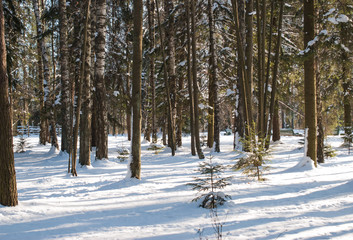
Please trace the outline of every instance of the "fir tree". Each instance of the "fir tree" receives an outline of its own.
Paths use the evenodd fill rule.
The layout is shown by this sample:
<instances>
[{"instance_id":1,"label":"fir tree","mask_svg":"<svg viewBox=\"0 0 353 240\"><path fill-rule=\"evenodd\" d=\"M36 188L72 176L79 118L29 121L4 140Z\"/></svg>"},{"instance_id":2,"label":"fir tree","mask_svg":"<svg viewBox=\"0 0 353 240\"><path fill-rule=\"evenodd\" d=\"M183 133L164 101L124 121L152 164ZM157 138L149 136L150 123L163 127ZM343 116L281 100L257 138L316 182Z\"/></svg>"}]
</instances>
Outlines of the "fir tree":
<instances>
[{"instance_id":1,"label":"fir tree","mask_svg":"<svg viewBox=\"0 0 353 240\"><path fill-rule=\"evenodd\" d=\"M246 156L238 160L238 161L233 167L234 170L242 170L242 173L249 177L256 177L260 181L266 180L263 177L263 172L269 169L269 166L266 166L267 161L264 157L268 155L268 151L264 145L264 139L260 138L261 137L256 136L256 124L253 122L252 126L248 128L250 133L245 138L241 139L243 145L247 146L248 151Z\"/></svg>"},{"instance_id":2,"label":"fir tree","mask_svg":"<svg viewBox=\"0 0 353 240\"><path fill-rule=\"evenodd\" d=\"M204 208L211 209L217 208L217 206L222 205L226 202L226 200L231 198L230 196L218 191L218 190L223 189L227 186L231 184L230 181L231 177L226 177L224 178L219 175L224 172L225 167L219 164L212 163L213 156L210 156L208 162L206 161L200 163L198 171L201 173L202 177L194 177L195 182L186 184L192 187L193 190L198 190L199 193L204 192L191 201L196 202L201 201L199 206Z\"/></svg>"}]
</instances>

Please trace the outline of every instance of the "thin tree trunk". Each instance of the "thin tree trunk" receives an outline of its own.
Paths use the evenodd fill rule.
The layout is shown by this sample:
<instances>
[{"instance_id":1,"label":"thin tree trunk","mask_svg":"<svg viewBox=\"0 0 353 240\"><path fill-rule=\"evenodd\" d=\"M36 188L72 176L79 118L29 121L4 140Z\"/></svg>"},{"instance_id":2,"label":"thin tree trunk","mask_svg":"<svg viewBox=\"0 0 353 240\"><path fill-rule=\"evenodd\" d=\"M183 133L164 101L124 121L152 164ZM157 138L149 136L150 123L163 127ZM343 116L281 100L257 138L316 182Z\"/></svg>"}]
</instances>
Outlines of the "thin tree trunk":
<instances>
[{"instance_id":1,"label":"thin tree trunk","mask_svg":"<svg viewBox=\"0 0 353 240\"><path fill-rule=\"evenodd\" d=\"M279 20L277 32L277 43L275 51L274 68L273 66L272 76L271 97L270 104L268 125L267 134L265 142L265 148L268 149L270 144L270 139L273 122L276 96L277 86L277 79L279 64L279 58L281 45L282 33L283 12L284 8L284 0L281 0Z\"/></svg>"},{"instance_id":2,"label":"thin tree trunk","mask_svg":"<svg viewBox=\"0 0 353 240\"><path fill-rule=\"evenodd\" d=\"M190 31L190 4L189 0L186 0L187 25L187 71L188 87L189 97L190 123L191 146L191 153L194 157L196 155L195 146L195 133L194 126L195 128L194 120L195 122L194 111L194 105L193 90L193 86L191 72L191 45L190 38L191 40Z\"/></svg>"},{"instance_id":3,"label":"thin tree trunk","mask_svg":"<svg viewBox=\"0 0 353 240\"><path fill-rule=\"evenodd\" d=\"M39 81L40 109L40 144L45 145L47 142L47 126L46 122L47 118L46 119L45 100L45 86L47 83L48 79L44 77L43 63L44 59L43 58L43 49L45 49L44 43L44 39L42 37L43 32L42 25L40 17L40 11L38 3L38 0L32 0L36 20L37 34L37 42L38 64L38 77Z\"/></svg>"},{"instance_id":4,"label":"thin tree trunk","mask_svg":"<svg viewBox=\"0 0 353 240\"><path fill-rule=\"evenodd\" d=\"M311 158L314 162L315 168L317 165L317 132L316 95L315 67L314 61L315 57L313 46L310 46L310 51L306 54L304 64L304 71L305 111L305 127L308 128L308 145L307 156ZM304 46L305 48L309 47L308 43L314 39L315 33L315 14L314 1L304 1Z\"/></svg>"},{"instance_id":5,"label":"thin tree trunk","mask_svg":"<svg viewBox=\"0 0 353 240\"><path fill-rule=\"evenodd\" d=\"M151 91L151 124L152 138L152 142L155 143L157 142L157 138L156 119L156 104L155 97L156 99L155 86L155 65L154 61L155 61L154 53L150 54L149 76ZM151 51L155 46L155 35L154 26L155 10L154 1L149 0L147 1L148 11L149 35L150 47Z\"/></svg>"},{"instance_id":6,"label":"thin tree trunk","mask_svg":"<svg viewBox=\"0 0 353 240\"><path fill-rule=\"evenodd\" d=\"M76 116L74 129L73 134L73 142L72 161L72 165L71 172L73 176L77 176L76 165L77 145L79 128L80 118L80 114L82 102L81 100L83 84L85 73L87 53L87 47L88 49L90 44L89 41L89 34L88 30L89 26L89 20L90 8L91 0L87 0L85 16L86 16L84 28L83 53L83 54L80 73L79 84L78 82L79 88L77 98Z\"/></svg>"},{"instance_id":7,"label":"thin tree trunk","mask_svg":"<svg viewBox=\"0 0 353 240\"><path fill-rule=\"evenodd\" d=\"M69 76L68 59L69 59L67 42L68 42L67 26L66 7L66 0L59 0L60 23L59 27L60 31L60 59L61 81L61 112L63 119L62 129L61 146L61 151L70 153L69 128L71 126L67 124L70 122L70 111L69 104L70 106L69 99L70 95L69 84Z\"/></svg>"},{"instance_id":8,"label":"thin tree trunk","mask_svg":"<svg viewBox=\"0 0 353 240\"><path fill-rule=\"evenodd\" d=\"M172 156L176 155L175 154L175 137L174 135L175 131L173 127L172 120L173 119L172 112L172 104L170 96L170 90L168 81L168 73L167 68L166 57L164 49L164 40L161 27L161 20L159 11L158 0L155 0L157 11L158 24L159 26L161 42L162 47L161 48L163 60L164 77L165 81L166 95L168 107L167 111L168 117L168 130L170 127L172 136L169 135L168 138L169 145L172 151Z\"/></svg>"},{"instance_id":9,"label":"thin tree trunk","mask_svg":"<svg viewBox=\"0 0 353 240\"><path fill-rule=\"evenodd\" d=\"M218 87L217 64L216 58L215 41L214 35L215 35L214 15L212 10L213 4L213 0L208 0L209 29L210 49L210 86L209 90L210 94L210 100L211 100L209 104L210 108L209 114L210 114L209 118L212 118L212 121L209 119L209 123L211 130L213 136L208 138L208 142L212 141L213 142L208 144L210 148L214 146L215 152L220 152L220 141L219 118L219 110Z\"/></svg>"},{"instance_id":10,"label":"thin tree trunk","mask_svg":"<svg viewBox=\"0 0 353 240\"><path fill-rule=\"evenodd\" d=\"M130 177L140 179L141 177L141 85L142 63L142 40L143 4L143 0L133 0L133 54L132 89L132 109L133 113L132 132L131 157L131 162L129 163L130 173Z\"/></svg>"},{"instance_id":11,"label":"thin tree trunk","mask_svg":"<svg viewBox=\"0 0 353 240\"><path fill-rule=\"evenodd\" d=\"M170 124L168 124L168 144L176 150L176 135L175 131L176 127L176 80L175 57L175 37L174 20L174 16L172 13L174 8L172 0L164 0L165 18L167 25L165 29L165 40L164 45L166 42L167 48L166 46L167 51L166 58L166 65L168 72L168 76L167 81L169 85L169 90L170 94L169 95L171 103L171 114L170 114L172 118ZM177 117L182 117L181 115Z\"/></svg>"},{"instance_id":12,"label":"thin tree trunk","mask_svg":"<svg viewBox=\"0 0 353 240\"><path fill-rule=\"evenodd\" d=\"M8 88L7 65L5 37L5 28L4 23L3 4L0 0L0 62L1 60L0 69L0 134L0 200L0 204L6 206L14 206L18 205L18 199L16 177L13 148L13 141L11 119L12 117L10 109L9 95Z\"/></svg>"},{"instance_id":13,"label":"thin tree trunk","mask_svg":"<svg viewBox=\"0 0 353 240\"><path fill-rule=\"evenodd\" d=\"M194 122L195 140L196 148L199 159L204 159L204 155L202 151L200 143L199 124L199 101L198 97L199 93L198 92L197 67L196 45L196 27L195 20L196 16L195 9L195 3L193 0L191 3L191 26L192 48L192 75L193 83L194 105L194 115L195 117Z\"/></svg>"},{"instance_id":14,"label":"thin tree trunk","mask_svg":"<svg viewBox=\"0 0 353 240\"><path fill-rule=\"evenodd\" d=\"M250 133L250 126L252 113L251 106L252 105L248 106L247 101L247 94L249 86L249 82L247 81L245 73L246 73L245 68L245 58L243 48L243 43L241 35L241 31L239 21L238 3L237 0L232 0L233 11L235 23L236 33L237 37L238 55L240 68L242 72L241 77L242 88L241 89L243 96L244 111L245 119L246 130L246 134Z\"/></svg>"}]
</instances>

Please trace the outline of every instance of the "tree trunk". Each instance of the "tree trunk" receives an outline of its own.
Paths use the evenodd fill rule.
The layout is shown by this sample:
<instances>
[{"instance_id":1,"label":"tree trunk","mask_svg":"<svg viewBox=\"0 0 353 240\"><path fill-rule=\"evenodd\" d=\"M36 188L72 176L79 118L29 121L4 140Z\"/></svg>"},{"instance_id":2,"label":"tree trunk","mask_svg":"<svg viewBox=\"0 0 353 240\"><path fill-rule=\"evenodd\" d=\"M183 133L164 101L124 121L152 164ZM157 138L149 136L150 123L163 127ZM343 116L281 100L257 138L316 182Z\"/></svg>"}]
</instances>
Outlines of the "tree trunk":
<instances>
[{"instance_id":1,"label":"tree trunk","mask_svg":"<svg viewBox=\"0 0 353 240\"><path fill-rule=\"evenodd\" d=\"M43 65L43 60L44 62L43 55L43 50L45 50L44 40L42 36L43 32L39 6L38 4L38 0L32 0L36 20L37 34L37 42L38 64L38 77L39 81L40 109L40 144L45 145L47 142L48 136L47 134L48 130L46 113L45 106L45 89L48 82L48 78L45 78L44 74Z\"/></svg>"},{"instance_id":2,"label":"tree trunk","mask_svg":"<svg viewBox=\"0 0 353 240\"><path fill-rule=\"evenodd\" d=\"M165 41L167 44L166 64L168 71L168 78L169 90L170 94L169 95L171 103L171 114L170 114L172 118L170 124L168 124L168 143L172 149L172 147L176 149L176 135L175 131L176 127L176 80L175 57L175 37L174 20L173 9L174 11L173 0L164 0L165 8L165 19L167 23L165 30ZM181 115L177 117L182 117Z\"/></svg>"},{"instance_id":3,"label":"tree trunk","mask_svg":"<svg viewBox=\"0 0 353 240\"><path fill-rule=\"evenodd\" d=\"M141 177L141 85L142 63L142 40L143 4L143 0L133 0L133 54L132 89L132 109L133 113L132 132L131 157L131 162L129 163L130 173L130 177L140 179Z\"/></svg>"},{"instance_id":4,"label":"tree trunk","mask_svg":"<svg viewBox=\"0 0 353 240\"><path fill-rule=\"evenodd\" d=\"M190 31L190 1L186 0L187 25L187 74L188 84L189 100L189 104L190 116L189 114L190 121L190 125L191 145L191 153L194 157L196 155L195 146L195 131L194 126L195 128L194 120L195 122L194 111L194 105L193 90L193 86L191 72L191 43L190 38L191 40Z\"/></svg>"},{"instance_id":5,"label":"tree trunk","mask_svg":"<svg viewBox=\"0 0 353 240\"><path fill-rule=\"evenodd\" d=\"M272 138L273 142L279 141L281 136L280 135L280 128L279 109L278 100L275 101L273 116L273 126L272 124L273 129L273 133ZM270 135L269 136L270 138Z\"/></svg>"},{"instance_id":6,"label":"tree trunk","mask_svg":"<svg viewBox=\"0 0 353 240\"><path fill-rule=\"evenodd\" d=\"M70 125L69 126L70 118L70 109L69 107L70 103L69 76L68 59L69 59L67 42L68 44L68 36L67 32L68 30L66 13L66 0L59 0L60 24L59 26L60 30L60 59L61 81L61 112L63 120L62 128L61 147L61 151L69 153L70 151L69 131Z\"/></svg>"},{"instance_id":7,"label":"tree trunk","mask_svg":"<svg viewBox=\"0 0 353 240\"><path fill-rule=\"evenodd\" d=\"M155 65L154 61L155 61L154 53L151 53L150 55L149 62L150 60L149 69L149 76L151 91L151 126L152 138L152 142L155 143L157 142L157 138L156 119L156 104L155 97L156 99L155 86ZM155 35L154 26L155 10L154 1L149 0L147 1L148 13L148 22L149 32L150 50L154 49L155 45Z\"/></svg>"},{"instance_id":8,"label":"tree trunk","mask_svg":"<svg viewBox=\"0 0 353 240\"><path fill-rule=\"evenodd\" d=\"M274 126L274 116L276 96L277 86L277 81L279 65L279 58L281 46L282 32L282 28L284 4L284 0L281 0L279 20L277 32L277 40L275 52L275 56L273 69L272 74L271 96L270 103L269 116L269 120L265 120L268 121L268 125L266 138L265 143L265 148L268 149L270 144L271 131L271 127Z\"/></svg>"},{"instance_id":9,"label":"tree trunk","mask_svg":"<svg viewBox=\"0 0 353 240\"><path fill-rule=\"evenodd\" d=\"M196 148L199 159L204 159L204 155L202 151L200 143L199 124L199 103L198 94L199 96L198 89L197 70L196 39L196 27L195 20L196 16L195 9L195 3L193 0L191 3L191 27L192 49L192 72L193 84L194 106L194 111L195 117L194 122L195 140Z\"/></svg>"},{"instance_id":10,"label":"tree trunk","mask_svg":"<svg viewBox=\"0 0 353 240\"><path fill-rule=\"evenodd\" d=\"M171 134L172 135L168 135L168 142L172 152L172 156L176 155L175 154L175 131L174 126L172 122L173 121L172 110L172 103L170 95L170 86L167 80L169 79L168 75L166 57L164 49L164 42L165 44L164 38L162 33L162 29L161 27L159 28L160 32L161 44L162 45L161 49L162 53L164 74L166 93L167 102L168 128L172 130L167 132ZM162 26L161 21L161 19L158 5L158 1L156 0L157 15L158 21L158 25Z\"/></svg>"},{"instance_id":11,"label":"tree trunk","mask_svg":"<svg viewBox=\"0 0 353 240\"><path fill-rule=\"evenodd\" d=\"M80 96L82 103L82 112L80 120L80 148L79 161L81 165L90 165L91 163L90 152L91 154L91 120L92 116L91 109L92 102L91 95L91 42L91 13L90 9L92 4L88 4L89 8L86 13L84 17L86 19L87 23L85 27L85 32L87 32L86 42L85 47L83 50L83 54L82 61L85 66L82 70L81 76L83 76L80 85L82 85L82 95Z\"/></svg>"},{"instance_id":12,"label":"tree trunk","mask_svg":"<svg viewBox=\"0 0 353 240\"><path fill-rule=\"evenodd\" d=\"M95 41L96 53L96 62L95 91L96 96L97 108L97 119L97 142L96 159L101 159L108 158L108 138L107 127L108 123L107 116L107 108L106 91L104 75L105 57L105 47L106 25L106 0L97 0L97 8L96 12L97 22L96 30L97 28L97 33Z\"/></svg>"},{"instance_id":13,"label":"tree trunk","mask_svg":"<svg viewBox=\"0 0 353 240\"><path fill-rule=\"evenodd\" d=\"M304 68L304 73L305 105L305 127L308 128L308 145L307 156L311 158L314 162L315 168L317 165L317 125L316 102L316 92L315 69L314 58L315 56L313 46L308 46L308 43L314 39L315 31L315 14L314 1L304 1L304 48L310 48L310 51L305 55Z\"/></svg>"},{"instance_id":14,"label":"tree trunk","mask_svg":"<svg viewBox=\"0 0 353 240\"><path fill-rule=\"evenodd\" d=\"M352 128L351 105L351 101L352 97L351 93L352 85L352 81L349 77L349 72L351 68L349 66L349 57L347 51L342 46L341 51L341 67L342 65L341 74L342 83L343 91L343 99L344 121L344 127L345 135L347 136L351 135L353 129ZM348 35L349 29L348 31L347 24L349 23L340 23L340 30L341 44L347 46L348 44ZM346 138L345 143L350 144L351 142L347 140Z\"/></svg>"},{"instance_id":15,"label":"tree trunk","mask_svg":"<svg viewBox=\"0 0 353 240\"><path fill-rule=\"evenodd\" d=\"M87 49L90 49L89 24L89 20L91 0L86 0L85 4L81 4L85 6L86 6L85 12L84 35L82 51L82 57L80 74L78 86L77 102L76 113L75 125L73 131L73 140L72 163L71 172L73 176L77 176L76 165L77 145L79 128L80 120L80 116L82 101L82 95L83 83L85 80L85 76L87 76L85 67L86 68L87 62L89 65L89 62L85 60L90 57L86 56L91 54ZM82 162L84 158L82 156ZM80 162L81 160L81 155L80 157Z\"/></svg>"},{"instance_id":16,"label":"tree trunk","mask_svg":"<svg viewBox=\"0 0 353 240\"><path fill-rule=\"evenodd\" d=\"M208 145L211 149L214 143L215 152L220 152L220 141L219 118L219 107L218 90L218 86L217 65L216 58L215 41L214 37L215 33L214 16L212 8L213 6L213 0L208 0L209 29L210 51L210 72L209 79L210 83L209 94L209 130L211 130L211 135L208 139Z\"/></svg>"},{"instance_id":17,"label":"tree trunk","mask_svg":"<svg viewBox=\"0 0 353 240\"><path fill-rule=\"evenodd\" d=\"M1 0L0 3L0 57L1 61L0 68L0 131L0 198L0 204L6 206L14 206L18 205L18 199L16 177L13 148L13 141L11 121L12 116L10 110L10 106L8 88L7 68L5 36L4 16L3 11L3 5Z\"/></svg>"}]
</instances>

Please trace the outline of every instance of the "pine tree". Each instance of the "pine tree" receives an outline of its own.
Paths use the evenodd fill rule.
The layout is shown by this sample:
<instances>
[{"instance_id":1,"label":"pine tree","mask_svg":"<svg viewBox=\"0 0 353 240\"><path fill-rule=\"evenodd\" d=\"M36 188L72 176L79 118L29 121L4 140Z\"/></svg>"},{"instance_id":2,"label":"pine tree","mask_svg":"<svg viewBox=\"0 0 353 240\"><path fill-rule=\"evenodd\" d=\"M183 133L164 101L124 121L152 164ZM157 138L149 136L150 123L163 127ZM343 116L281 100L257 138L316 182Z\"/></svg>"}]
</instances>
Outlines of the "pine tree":
<instances>
[{"instance_id":1,"label":"pine tree","mask_svg":"<svg viewBox=\"0 0 353 240\"><path fill-rule=\"evenodd\" d=\"M0 200L0 204L7 206L16 206L18 203L17 188L15 167L14 163L13 142L12 130L11 121L12 116L10 113L10 106L8 90L7 64L6 59L5 31L4 20L3 7L3 3L4 2L0 1L0 72L0 134Z\"/></svg>"}]
</instances>

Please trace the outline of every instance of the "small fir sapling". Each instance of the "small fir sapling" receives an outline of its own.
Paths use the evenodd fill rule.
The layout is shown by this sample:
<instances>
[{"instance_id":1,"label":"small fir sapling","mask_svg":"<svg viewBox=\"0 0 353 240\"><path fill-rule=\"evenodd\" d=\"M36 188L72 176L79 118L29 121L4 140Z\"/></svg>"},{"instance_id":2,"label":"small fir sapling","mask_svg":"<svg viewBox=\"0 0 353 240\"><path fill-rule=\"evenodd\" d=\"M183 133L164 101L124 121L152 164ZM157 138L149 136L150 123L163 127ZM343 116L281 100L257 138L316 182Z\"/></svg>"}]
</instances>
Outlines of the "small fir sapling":
<instances>
[{"instance_id":1,"label":"small fir sapling","mask_svg":"<svg viewBox=\"0 0 353 240\"><path fill-rule=\"evenodd\" d=\"M27 145L27 141L23 134L21 134L20 140L18 144L17 143L17 147L16 152L19 153L23 153L25 152L25 148Z\"/></svg>"},{"instance_id":2,"label":"small fir sapling","mask_svg":"<svg viewBox=\"0 0 353 240\"><path fill-rule=\"evenodd\" d=\"M353 131L352 127L345 127L345 133L343 137L344 141L344 147L345 145L348 149L348 154L350 154L351 146L351 145L353 141Z\"/></svg>"},{"instance_id":3,"label":"small fir sapling","mask_svg":"<svg viewBox=\"0 0 353 240\"><path fill-rule=\"evenodd\" d=\"M243 174L249 177L257 178L258 181L264 181L263 173L271 168L265 164L269 161L264 158L269 154L267 150L264 145L264 139L259 138L256 134L256 127L255 123L253 123L249 133L245 138L241 139L243 145L247 146L248 151L245 157L240 158L237 163L232 168L237 171L241 169Z\"/></svg>"},{"instance_id":4,"label":"small fir sapling","mask_svg":"<svg viewBox=\"0 0 353 240\"><path fill-rule=\"evenodd\" d=\"M220 174L224 172L225 167L219 164L212 163L213 156L210 156L208 161L201 162L198 169L202 176L200 177L195 177L193 183L189 183L186 185L192 186L192 190L197 190L199 193L204 192L192 200L194 202L200 202L199 206L204 208L211 209L217 208L217 206L222 205L231 197L222 192L217 190L224 189L226 186L231 184L230 181L231 177L221 177Z\"/></svg>"}]
</instances>

